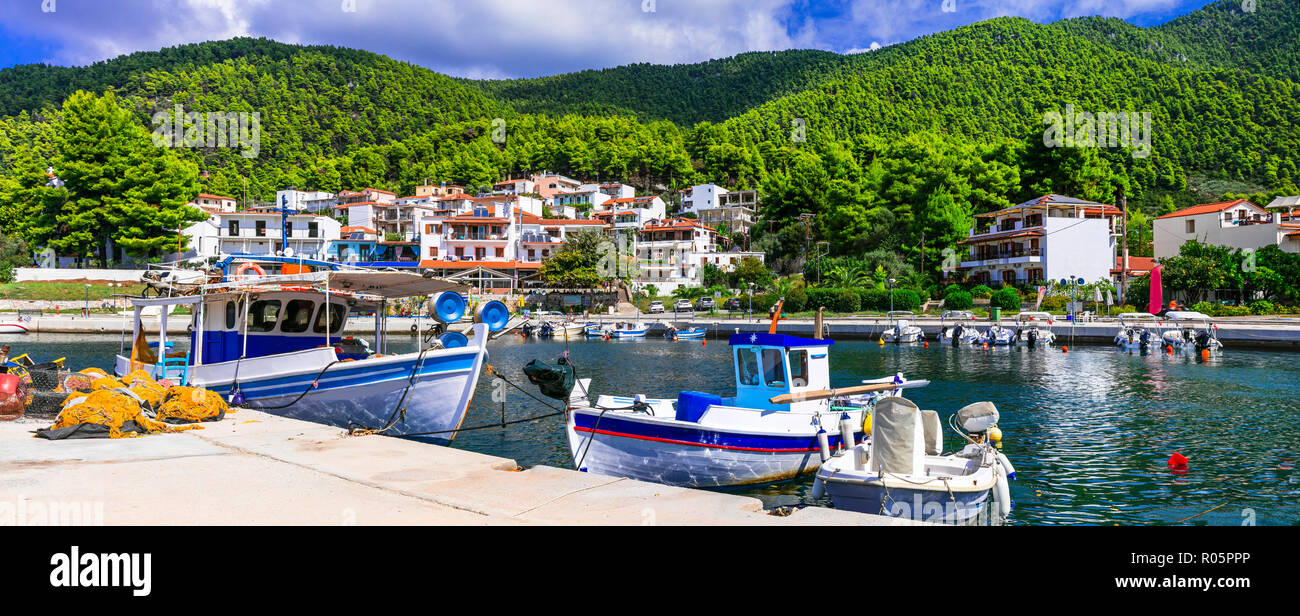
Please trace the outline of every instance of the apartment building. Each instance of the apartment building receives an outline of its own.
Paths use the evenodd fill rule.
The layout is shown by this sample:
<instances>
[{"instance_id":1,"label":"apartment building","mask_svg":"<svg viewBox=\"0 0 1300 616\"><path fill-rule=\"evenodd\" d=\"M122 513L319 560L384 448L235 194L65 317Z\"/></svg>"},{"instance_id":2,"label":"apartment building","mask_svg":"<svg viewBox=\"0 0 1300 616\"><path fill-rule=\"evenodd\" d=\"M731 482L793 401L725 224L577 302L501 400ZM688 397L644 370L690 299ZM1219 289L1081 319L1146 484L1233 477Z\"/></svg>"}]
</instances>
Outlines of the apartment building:
<instances>
[{"instance_id":1,"label":"apartment building","mask_svg":"<svg viewBox=\"0 0 1300 616\"><path fill-rule=\"evenodd\" d=\"M282 215L277 209L222 210L204 208L209 215L208 219L194 224L182 231L189 239L190 253L182 255L182 259L205 259L233 253L298 256L319 259L327 258L331 243L340 237L341 225L331 217L307 213L289 213L283 220L284 228L282 233Z\"/></svg>"},{"instance_id":2,"label":"apartment building","mask_svg":"<svg viewBox=\"0 0 1300 616\"><path fill-rule=\"evenodd\" d=\"M748 234L756 220L759 200L757 190L734 191L712 184L702 184L681 191L681 211L695 214L702 223L717 228L723 224L731 232Z\"/></svg>"},{"instance_id":3,"label":"apartment building","mask_svg":"<svg viewBox=\"0 0 1300 616\"><path fill-rule=\"evenodd\" d=\"M1116 221L1122 214L1117 207L1051 193L1004 210L976 215L976 226L960 244L968 250L967 258L960 263L960 269L978 283L1026 284L1050 280L1083 278L1087 282L1108 280L1115 261L1118 237Z\"/></svg>"},{"instance_id":4,"label":"apartment building","mask_svg":"<svg viewBox=\"0 0 1300 616\"><path fill-rule=\"evenodd\" d=\"M1182 244L1192 240L1207 244L1243 249L1255 249L1270 245L1277 246L1286 252L1300 252L1300 221L1293 220L1283 200L1272 212L1243 199L1223 202L1197 205L1156 218L1153 222L1154 254L1157 259L1179 255Z\"/></svg>"}]
</instances>

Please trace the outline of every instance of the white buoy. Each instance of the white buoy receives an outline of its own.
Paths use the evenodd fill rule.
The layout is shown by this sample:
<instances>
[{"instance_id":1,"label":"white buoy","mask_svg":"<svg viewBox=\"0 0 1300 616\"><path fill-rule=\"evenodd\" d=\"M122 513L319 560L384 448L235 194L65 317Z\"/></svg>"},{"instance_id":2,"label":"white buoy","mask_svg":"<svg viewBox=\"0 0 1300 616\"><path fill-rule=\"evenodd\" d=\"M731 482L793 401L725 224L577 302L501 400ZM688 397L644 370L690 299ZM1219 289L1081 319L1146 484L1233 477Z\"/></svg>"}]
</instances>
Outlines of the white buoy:
<instances>
[{"instance_id":1,"label":"white buoy","mask_svg":"<svg viewBox=\"0 0 1300 616\"><path fill-rule=\"evenodd\" d=\"M811 498L815 500L821 498L825 492L824 483L820 477L816 477L813 484L811 494Z\"/></svg>"},{"instance_id":2,"label":"white buoy","mask_svg":"<svg viewBox=\"0 0 1300 616\"><path fill-rule=\"evenodd\" d=\"M854 469L857 471L861 471L865 470L867 455L866 444L854 447L853 453Z\"/></svg>"},{"instance_id":3,"label":"white buoy","mask_svg":"<svg viewBox=\"0 0 1300 616\"><path fill-rule=\"evenodd\" d=\"M994 467L996 477L994 489L994 495L1001 517L1005 520L1010 514L1012 507L1009 486L1005 471L1000 464Z\"/></svg>"},{"instance_id":4,"label":"white buoy","mask_svg":"<svg viewBox=\"0 0 1300 616\"><path fill-rule=\"evenodd\" d=\"M840 421L841 445L842 450L848 449L854 447L854 435L855 427L854 423L849 416L847 412L843 412Z\"/></svg>"},{"instance_id":5,"label":"white buoy","mask_svg":"<svg viewBox=\"0 0 1300 616\"><path fill-rule=\"evenodd\" d=\"M819 428L817 436L821 460L824 463L831 458L831 454L829 444L828 435L824 428Z\"/></svg>"}]
</instances>

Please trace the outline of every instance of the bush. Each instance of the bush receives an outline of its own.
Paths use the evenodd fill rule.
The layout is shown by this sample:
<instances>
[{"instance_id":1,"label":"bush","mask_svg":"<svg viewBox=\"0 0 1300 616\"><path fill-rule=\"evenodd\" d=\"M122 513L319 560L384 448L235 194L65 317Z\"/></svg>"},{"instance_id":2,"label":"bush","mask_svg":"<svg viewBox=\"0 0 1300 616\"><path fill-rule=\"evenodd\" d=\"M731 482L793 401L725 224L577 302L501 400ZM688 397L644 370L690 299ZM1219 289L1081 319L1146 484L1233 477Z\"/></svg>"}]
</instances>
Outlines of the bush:
<instances>
[{"instance_id":1,"label":"bush","mask_svg":"<svg viewBox=\"0 0 1300 616\"><path fill-rule=\"evenodd\" d=\"M971 293L960 290L947 293L943 305L944 309L951 310L970 310L973 306L973 299Z\"/></svg>"},{"instance_id":2,"label":"bush","mask_svg":"<svg viewBox=\"0 0 1300 616\"><path fill-rule=\"evenodd\" d=\"M965 290L960 285L956 284L951 284L946 287L943 291L943 297L947 297L955 292L960 292Z\"/></svg>"},{"instance_id":3,"label":"bush","mask_svg":"<svg viewBox=\"0 0 1300 616\"><path fill-rule=\"evenodd\" d=\"M1218 305L1212 315L1213 316L1224 316L1228 317L1243 316L1249 316L1251 312L1250 308L1243 306L1232 306Z\"/></svg>"},{"instance_id":4,"label":"bush","mask_svg":"<svg viewBox=\"0 0 1300 616\"><path fill-rule=\"evenodd\" d=\"M1267 315L1276 313L1276 308L1272 302L1265 300L1259 300L1249 304L1249 309L1252 315Z\"/></svg>"},{"instance_id":5,"label":"bush","mask_svg":"<svg viewBox=\"0 0 1300 616\"><path fill-rule=\"evenodd\" d=\"M973 298L986 299L990 299L993 292L991 288L985 285L978 285L969 290Z\"/></svg>"},{"instance_id":6,"label":"bush","mask_svg":"<svg viewBox=\"0 0 1300 616\"><path fill-rule=\"evenodd\" d=\"M1018 310L1021 304L1021 296L1014 288L1006 287L994 293L990 296L990 305L994 307L999 307L1006 311Z\"/></svg>"},{"instance_id":7,"label":"bush","mask_svg":"<svg viewBox=\"0 0 1300 616\"><path fill-rule=\"evenodd\" d=\"M855 290L849 289L842 289L837 292L831 309L836 312L843 313L852 313L861 310L861 299L859 295Z\"/></svg>"},{"instance_id":8,"label":"bush","mask_svg":"<svg viewBox=\"0 0 1300 616\"><path fill-rule=\"evenodd\" d=\"M795 287L785 296L786 302L783 311L788 312L801 312L807 309L808 305L808 294L804 287Z\"/></svg>"},{"instance_id":9,"label":"bush","mask_svg":"<svg viewBox=\"0 0 1300 616\"><path fill-rule=\"evenodd\" d=\"M893 293L893 310L914 311L920 308L923 302L917 292L910 289L895 289ZM888 305L888 297L886 297L886 305ZM888 290L885 295L888 296Z\"/></svg>"},{"instance_id":10,"label":"bush","mask_svg":"<svg viewBox=\"0 0 1300 616\"><path fill-rule=\"evenodd\" d=\"M889 309L889 294L888 290L876 289L859 289L858 293L860 300L860 307L863 310L878 311L884 311Z\"/></svg>"},{"instance_id":11,"label":"bush","mask_svg":"<svg viewBox=\"0 0 1300 616\"><path fill-rule=\"evenodd\" d=\"M0 262L0 283L6 284L14 281L16 277L16 269L13 264L6 262Z\"/></svg>"},{"instance_id":12,"label":"bush","mask_svg":"<svg viewBox=\"0 0 1300 616\"><path fill-rule=\"evenodd\" d=\"M1055 296L1053 297L1045 297L1041 305L1041 310L1043 311L1056 313L1065 311L1068 298L1061 296Z\"/></svg>"},{"instance_id":13,"label":"bush","mask_svg":"<svg viewBox=\"0 0 1300 616\"><path fill-rule=\"evenodd\" d=\"M1215 311L1215 305L1209 302L1203 301L1192 305L1190 309L1196 312L1200 312L1207 315L1212 315Z\"/></svg>"}]
</instances>

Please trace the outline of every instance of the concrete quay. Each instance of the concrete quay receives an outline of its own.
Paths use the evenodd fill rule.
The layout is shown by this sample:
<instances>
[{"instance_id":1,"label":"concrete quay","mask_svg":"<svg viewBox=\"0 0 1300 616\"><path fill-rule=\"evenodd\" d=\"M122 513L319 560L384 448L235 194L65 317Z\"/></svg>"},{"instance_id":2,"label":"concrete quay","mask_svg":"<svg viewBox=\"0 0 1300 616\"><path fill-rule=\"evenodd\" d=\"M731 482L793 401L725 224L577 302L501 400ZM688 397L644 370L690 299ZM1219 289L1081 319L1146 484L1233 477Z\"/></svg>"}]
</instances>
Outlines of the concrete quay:
<instances>
[{"instance_id":1,"label":"concrete quay","mask_svg":"<svg viewBox=\"0 0 1300 616\"><path fill-rule=\"evenodd\" d=\"M134 438L51 441L35 438L30 432L48 424L31 419L0 423L0 524L211 525L775 525L913 525L902 520L811 506L782 517L767 513L756 498L654 484L543 466L520 470L514 460L383 436L348 437L341 429L242 409L199 430Z\"/></svg>"}]
</instances>

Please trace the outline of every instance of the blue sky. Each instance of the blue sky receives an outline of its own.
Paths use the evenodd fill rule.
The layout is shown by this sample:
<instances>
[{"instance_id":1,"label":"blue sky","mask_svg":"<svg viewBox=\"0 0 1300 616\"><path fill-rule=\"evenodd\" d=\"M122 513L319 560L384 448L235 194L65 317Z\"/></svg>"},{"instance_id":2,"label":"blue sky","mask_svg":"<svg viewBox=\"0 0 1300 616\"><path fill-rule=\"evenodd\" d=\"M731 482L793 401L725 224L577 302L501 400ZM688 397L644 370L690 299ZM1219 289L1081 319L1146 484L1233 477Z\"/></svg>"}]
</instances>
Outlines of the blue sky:
<instances>
[{"instance_id":1,"label":"blue sky","mask_svg":"<svg viewBox=\"0 0 1300 616\"><path fill-rule=\"evenodd\" d=\"M529 77L641 62L668 64L696 62L750 51L810 48L856 53L999 16L1014 15L1042 22L1087 15L1115 16L1143 26L1161 23L1205 5L1206 0L113 0L0 0L0 67L37 62L78 66L136 51L237 36L262 36L288 43L327 44L366 49L453 75L482 78Z\"/></svg>"}]
</instances>

